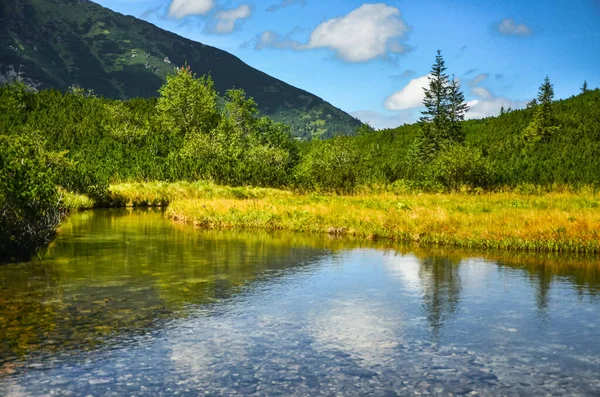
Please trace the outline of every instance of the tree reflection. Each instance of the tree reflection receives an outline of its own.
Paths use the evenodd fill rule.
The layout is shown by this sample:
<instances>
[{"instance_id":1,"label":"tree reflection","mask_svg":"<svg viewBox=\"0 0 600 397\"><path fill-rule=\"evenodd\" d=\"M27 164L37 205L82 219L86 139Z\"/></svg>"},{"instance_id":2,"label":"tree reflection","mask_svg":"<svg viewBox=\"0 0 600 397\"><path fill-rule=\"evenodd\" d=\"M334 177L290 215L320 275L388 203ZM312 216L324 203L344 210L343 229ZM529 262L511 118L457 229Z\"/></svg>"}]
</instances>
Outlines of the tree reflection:
<instances>
[{"instance_id":1,"label":"tree reflection","mask_svg":"<svg viewBox=\"0 0 600 397\"><path fill-rule=\"evenodd\" d=\"M444 323L453 316L457 310L460 303L461 285L461 281L459 272L460 262L461 261L446 257L433 256L422 259L419 274L423 291L423 304L430 327L431 327L433 340L438 342Z\"/></svg>"},{"instance_id":2,"label":"tree reflection","mask_svg":"<svg viewBox=\"0 0 600 397\"><path fill-rule=\"evenodd\" d=\"M123 210L109 210L74 214L63 226L60 237L48 250L43 260L0 267L0 374L4 363L35 355L43 359L45 355L92 350L133 339L154 329L170 319L184 317L195 307L229 299L248 288L314 264L334 247L319 243L319 239L299 241L289 235L280 237L262 233L233 233L201 232L188 227L179 227L164 218L160 212L134 212Z\"/></svg>"}]
</instances>

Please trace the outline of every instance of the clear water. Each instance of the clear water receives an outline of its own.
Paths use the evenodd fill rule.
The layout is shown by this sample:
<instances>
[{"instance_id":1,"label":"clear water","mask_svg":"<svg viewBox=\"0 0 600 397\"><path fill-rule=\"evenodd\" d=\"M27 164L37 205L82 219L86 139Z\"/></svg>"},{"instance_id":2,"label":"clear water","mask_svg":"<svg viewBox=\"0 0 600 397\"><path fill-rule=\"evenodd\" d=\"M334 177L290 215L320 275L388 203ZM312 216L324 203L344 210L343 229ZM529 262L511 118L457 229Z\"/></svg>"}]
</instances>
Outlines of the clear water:
<instances>
[{"instance_id":1,"label":"clear water","mask_svg":"<svg viewBox=\"0 0 600 397\"><path fill-rule=\"evenodd\" d=\"M75 396L246 395L383 395L600 395L600 267L597 258L538 256L509 253L484 256L450 250L434 250L284 233L241 232L207 232L171 223L158 211L104 210L74 214L63 227L61 234L41 260L0 267L0 396L71 395Z\"/></svg>"}]
</instances>

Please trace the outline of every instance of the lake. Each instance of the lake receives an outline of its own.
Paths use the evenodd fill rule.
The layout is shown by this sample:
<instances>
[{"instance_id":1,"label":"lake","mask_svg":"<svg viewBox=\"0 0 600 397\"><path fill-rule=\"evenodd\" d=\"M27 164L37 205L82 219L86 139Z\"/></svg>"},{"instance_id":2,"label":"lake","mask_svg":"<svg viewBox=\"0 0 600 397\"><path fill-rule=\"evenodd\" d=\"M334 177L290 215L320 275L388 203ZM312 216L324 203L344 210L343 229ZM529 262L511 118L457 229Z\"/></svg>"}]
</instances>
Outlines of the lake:
<instances>
[{"instance_id":1,"label":"lake","mask_svg":"<svg viewBox=\"0 0 600 397\"><path fill-rule=\"evenodd\" d=\"M159 210L118 210L83 211L70 216L56 241L34 262L0 266L0 395L6 396L271 395L369 395L384 396L407 395L600 395L600 268L597 257L469 252L289 233L205 231L167 221Z\"/></svg>"}]
</instances>

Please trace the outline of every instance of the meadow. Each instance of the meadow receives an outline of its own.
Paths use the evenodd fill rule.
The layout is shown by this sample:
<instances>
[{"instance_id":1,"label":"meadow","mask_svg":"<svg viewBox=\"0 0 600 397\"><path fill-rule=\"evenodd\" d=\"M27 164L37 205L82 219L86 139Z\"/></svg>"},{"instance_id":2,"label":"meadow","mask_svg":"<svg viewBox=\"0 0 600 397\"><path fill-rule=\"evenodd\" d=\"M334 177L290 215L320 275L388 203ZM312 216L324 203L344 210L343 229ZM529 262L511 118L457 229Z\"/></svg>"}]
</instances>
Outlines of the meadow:
<instances>
[{"instance_id":1,"label":"meadow","mask_svg":"<svg viewBox=\"0 0 600 397\"><path fill-rule=\"evenodd\" d=\"M552 192L545 192L530 188L528 193L514 190L496 192L466 193L396 193L372 190L350 195L341 195L323 192L304 193L270 188L236 187L221 186L207 182L154 182L119 184L110 186L110 202L95 204L92 200L79 195L67 195L65 201L75 210L96 206L166 206L165 216L174 221L206 229L283 230L377 240L418 243L425 246L447 246L472 249L561 252L600 253L600 196L592 189L584 189L574 192L565 189Z\"/></svg>"}]
</instances>

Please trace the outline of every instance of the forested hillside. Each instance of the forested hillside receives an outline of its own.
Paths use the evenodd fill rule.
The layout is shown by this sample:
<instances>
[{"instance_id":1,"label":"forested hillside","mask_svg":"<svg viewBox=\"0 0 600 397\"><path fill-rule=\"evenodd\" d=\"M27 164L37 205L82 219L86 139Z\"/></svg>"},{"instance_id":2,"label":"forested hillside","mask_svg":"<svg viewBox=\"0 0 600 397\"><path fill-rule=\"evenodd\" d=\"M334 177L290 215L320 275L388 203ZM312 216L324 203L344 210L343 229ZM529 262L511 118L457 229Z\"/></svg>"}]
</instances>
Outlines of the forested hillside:
<instances>
[{"instance_id":1,"label":"forested hillside","mask_svg":"<svg viewBox=\"0 0 600 397\"><path fill-rule=\"evenodd\" d=\"M280 187L307 192L314 191L348 193L373 190L399 193L467 191L479 192L513 189L536 192L565 188L600 187L600 90L589 90L567 100L553 101L553 88L548 78L542 83L538 96L526 109L506 112L500 116L479 120L463 121L467 109L457 81L450 81L444 72L443 59L438 55L424 103L425 109L419 123L377 132L366 126L359 127L355 136L300 142L293 138L289 126L260 115L258 104L241 90L230 90L220 99L212 78L196 76L188 66L179 68L160 89L158 98L115 100L96 96L93 91L74 88L65 93L55 90L35 91L20 82L0 86L0 209L0 251L13 255L27 253L51 240L55 229L65 213L63 192L83 193L99 204L110 203L109 184L124 182L167 181L210 181L222 185Z\"/></svg>"},{"instance_id":2,"label":"forested hillside","mask_svg":"<svg viewBox=\"0 0 600 397\"><path fill-rule=\"evenodd\" d=\"M553 108L557 129L548 140L529 144L524 138L524 131L534 118L535 107L521 110L514 110L499 116L476 120L469 120L462 122L466 146L475 150L483 156L491 167L494 185L513 185L525 183L546 185L555 184L579 185L584 184L600 184L600 89L595 89L564 100L553 102ZM378 180L389 183L409 177L411 164L407 163L407 155L420 132L419 123L386 130L369 132L355 138L344 139L346 145L357 151L356 155L364 164L361 168L361 178Z\"/></svg>"},{"instance_id":3,"label":"forested hillside","mask_svg":"<svg viewBox=\"0 0 600 397\"><path fill-rule=\"evenodd\" d=\"M64 92L72 85L94 90L97 95L115 99L159 96L157 91L174 68L187 63L199 74L211 74L217 90L222 96L230 88L244 89L258 104L262 114L290 125L295 136L307 138L351 134L361 122L314 95L285 83L249 66L236 57L222 50L183 38L139 19L117 13L86 0L1 0L0 8L0 82L19 79L39 89L55 88Z\"/></svg>"}]
</instances>

